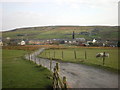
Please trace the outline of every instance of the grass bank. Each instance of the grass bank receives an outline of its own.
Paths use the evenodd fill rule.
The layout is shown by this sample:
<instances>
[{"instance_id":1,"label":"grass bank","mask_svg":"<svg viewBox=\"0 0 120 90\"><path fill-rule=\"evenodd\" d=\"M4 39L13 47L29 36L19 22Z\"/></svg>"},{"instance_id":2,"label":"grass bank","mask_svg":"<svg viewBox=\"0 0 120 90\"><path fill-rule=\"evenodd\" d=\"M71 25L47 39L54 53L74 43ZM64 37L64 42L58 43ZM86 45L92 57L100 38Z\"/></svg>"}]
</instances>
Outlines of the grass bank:
<instances>
[{"instance_id":1,"label":"grass bank","mask_svg":"<svg viewBox=\"0 0 120 90\"><path fill-rule=\"evenodd\" d=\"M3 50L2 57L3 57L2 66L2 87L5 88L48 88L52 86L52 80L47 77L51 77L52 74L51 73L49 70L43 67L39 67L35 64L33 62L29 62L29 61L23 59L23 55L27 53L27 51L19 50Z\"/></svg>"}]
</instances>

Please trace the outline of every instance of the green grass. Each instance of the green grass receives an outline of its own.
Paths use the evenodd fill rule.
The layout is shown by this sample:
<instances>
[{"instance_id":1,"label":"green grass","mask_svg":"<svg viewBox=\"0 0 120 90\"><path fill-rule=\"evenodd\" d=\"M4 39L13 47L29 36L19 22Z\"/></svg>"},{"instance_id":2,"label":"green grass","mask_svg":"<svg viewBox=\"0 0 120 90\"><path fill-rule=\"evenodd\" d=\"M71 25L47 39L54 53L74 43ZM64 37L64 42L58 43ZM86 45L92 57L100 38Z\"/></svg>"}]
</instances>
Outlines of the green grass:
<instances>
[{"instance_id":1,"label":"green grass","mask_svg":"<svg viewBox=\"0 0 120 90\"><path fill-rule=\"evenodd\" d=\"M48 88L52 86L52 80L47 77L51 77L52 74L51 73L49 70L43 67L39 67L35 64L33 62L29 62L29 61L23 59L23 55L27 53L26 51L20 50L3 50L2 56L3 54L2 69L2 87L5 88Z\"/></svg>"},{"instance_id":2,"label":"green grass","mask_svg":"<svg viewBox=\"0 0 120 90\"><path fill-rule=\"evenodd\" d=\"M51 58L61 60L67 62L82 63L89 65L93 65L94 66L96 65L102 67L100 66L104 67L107 67L113 69L118 70L118 50L116 49L110 49L94 48L77 48L77 49L54 49L46 50L40 55L39 56L39 57L48 58L49 58L49 51L50 53L50 58ZM107 56L105 59L105 65L103 66L103 62L102 58L97 58L95 57L97 53L101 53L99 52L105 52L110 54L110 55L109 59ZM77 60L76 58L75 60L74 51L74 50L76 51ZM87 59L85 59L85 50L87 53ZM64 54L62 59L62 52L63 50L63 54ZM54 57L54 50L55 52L55 58Z\"/></svg>"},{"instance_id":3,"label":"green grass","mask_svg":"<svg viewBox=\"0 0 120 90\"><path fill-rule=\"evenodd\" d=\"M19 39L23 38L24 39L28 38L29 39L47 39L62 38L62 39L67 38L71 39L72 37L72 32L75 31L76 35L75 34L75 38L79 38L83 37L87 39L91 39L96 38L97 40L97 38L101 39L116 40L118 39L118 31L117 27L103 26L47 26L49 27L45 26L47 27L38 27L35 29L31 27L31 28L26 29L22 28L18 29L15 31L6 32L2 33L3 38L9 37L14 39L18 38ZM93 31L98 34L94 36L95 35L79 35L80 32L87 32L91 33L89 32ZM24 36L18 36L18 34L22 34ZM98 30L95 30L96 29Z\"/></svg>"}]
</instances>

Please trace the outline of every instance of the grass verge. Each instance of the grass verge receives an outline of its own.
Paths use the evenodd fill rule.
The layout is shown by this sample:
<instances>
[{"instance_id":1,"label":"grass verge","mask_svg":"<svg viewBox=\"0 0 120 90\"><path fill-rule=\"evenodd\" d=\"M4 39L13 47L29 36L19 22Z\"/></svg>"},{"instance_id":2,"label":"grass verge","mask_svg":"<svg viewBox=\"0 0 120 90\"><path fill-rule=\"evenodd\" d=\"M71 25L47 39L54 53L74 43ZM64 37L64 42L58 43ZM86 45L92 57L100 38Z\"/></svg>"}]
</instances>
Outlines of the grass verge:
<instances>
[{"instance_id":1,"label":"grass verge","mask_svg":"<svg viewBox=\"0 0 120 90\"><path fill-rule=\"evenodd\" d=\"M2 68L2 88L51 88L52 84L52 80L47 77L51 77L52 73L47 69L43 67L39 67L35 64L32 62L26 61L28 60L23 59L23 55L27 53L26 51L20 50L3 50L2 57L3 55Z\"/></svg>"}]
</instances>

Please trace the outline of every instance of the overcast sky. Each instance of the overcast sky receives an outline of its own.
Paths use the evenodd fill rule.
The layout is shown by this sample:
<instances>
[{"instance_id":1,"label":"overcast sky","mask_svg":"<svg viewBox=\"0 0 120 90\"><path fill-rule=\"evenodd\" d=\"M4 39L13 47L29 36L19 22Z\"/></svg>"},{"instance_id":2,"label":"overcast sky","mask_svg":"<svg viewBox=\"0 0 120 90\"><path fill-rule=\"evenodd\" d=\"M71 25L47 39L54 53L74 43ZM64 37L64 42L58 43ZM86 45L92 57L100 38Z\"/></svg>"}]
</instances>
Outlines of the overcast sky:
<instances>
[{"instance_id":1,"label":"overcast sky","mask_svg":"<svg viewBox=\"0 0 120 90\"><path fill-rule=\"evenodd\" d=\"M118 1L120 0L1 0L0 7L0 12L1 12L0 16L0 20L2 21L0 25L0 30L10 30L15 28L28 27L41 26L60 25L81 25L79 26L86 25L110 25L115 26L113 25L118 25Z\"/></svg>"}]
</instances>

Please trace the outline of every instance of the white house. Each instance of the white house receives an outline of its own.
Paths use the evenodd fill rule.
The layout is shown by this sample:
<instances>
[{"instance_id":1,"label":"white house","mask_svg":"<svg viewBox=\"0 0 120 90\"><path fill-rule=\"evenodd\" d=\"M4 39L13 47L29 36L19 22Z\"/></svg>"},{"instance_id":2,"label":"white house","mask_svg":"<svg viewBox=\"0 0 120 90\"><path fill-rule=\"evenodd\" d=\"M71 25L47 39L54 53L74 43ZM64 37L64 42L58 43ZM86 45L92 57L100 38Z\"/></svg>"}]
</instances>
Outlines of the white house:
<instances>
[{"instance_id":1,"label":"white house","mask_svg":"<svg viewBox=\"0 0 120 90\"><path fill-rule=\"evenodd\" d=\"M97 40L95 39L94 38L92 42L95 43L96 43Z\"/></svg>"},{"instance_id":2,"label":"white house","mask_svg":"<svg viewBox=\"0 0 120 90\"><path fill-rule=\"evenodd\" d=\"M25 41L21 41L20 45L25 45L26 44Z\"/></svg>"},{"instance_id":3,"label":"white house","mask_svg":"<svg viewBox=\"0 0 120 90\"><path fill-rule=\"evenodd\" d=\"M103 43L103 47L105 47L105 43Z\"/></svg>"},{"instance_id":4,"label":"white house","mask_svg":"<svg viewBox=\"0 0 120 90\"><path fill-rule=\"evenodd\" d=\"M0 39L0 46L3 46L3 43Z\"/></svg>"},{"instance_id":5,"label":"white house","mask_svg":"<svg viewBox=\"0 0 120 90\"><path fill-rule=\"evenodd\" d=\"M66 44L68 41L65 41Z\"/></svg>"},{"instance_id":6,"label":"white house","mask_svg":"<svg viewBox=\"0 0 120 90\"><path fill-rule=\"evenodd\" d=\"M6 37L7 41L8 40L12 39L10 37Z\"/></svg>"},{"instance_id":7,"label":"white house","mask_svg":"<svg viewBox=\"0 0 120 90\"><path fill-rule=\"evenodd\" d=\"M72 42L73 41L69 41L70 45Z\"/></svg>"}]
</instances>

